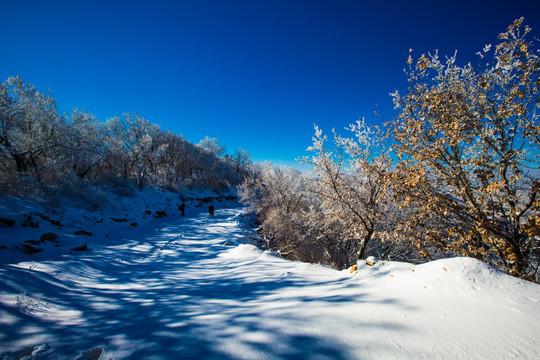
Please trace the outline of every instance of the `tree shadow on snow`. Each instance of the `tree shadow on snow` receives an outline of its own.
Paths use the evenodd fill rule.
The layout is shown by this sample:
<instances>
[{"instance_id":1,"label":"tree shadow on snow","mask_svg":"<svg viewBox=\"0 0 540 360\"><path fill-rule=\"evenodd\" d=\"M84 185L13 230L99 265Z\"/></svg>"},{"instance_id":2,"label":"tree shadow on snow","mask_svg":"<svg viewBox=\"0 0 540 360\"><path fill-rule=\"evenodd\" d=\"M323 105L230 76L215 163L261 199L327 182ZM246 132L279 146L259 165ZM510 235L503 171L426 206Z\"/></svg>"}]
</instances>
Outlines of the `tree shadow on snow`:
<instances>
[{"instance_id":1,"label":"tree shadow on snow","mask_svg":"<svg viewBox=\"0 0 540 360\"><path fill-rule=\"evenodd\" d=\"M217 255L229 249L220 245L229 236L242 236L241 229L230 230L231 213L218 212L215 218L208 219L202 215L191 220L168 225L139 241L126 246L97 249L90 257L38 264L33 269L10 266L0 267L0 345L0 353L6 358L15 357L14 352L29 346L47 343L59 354L73 357L100 346L113 358L140 358L227 359L250 358L285 359L317 358L322 359L353 359L337 337L329 337L313 326L314 321L324 321L325 317L307 314L315 313L342 306L360 306L371 301L379 301L389 305L398 305L394 299L373 299L358 286L353 292L347 291L350 285L347 278L328 280L324 278L316 280L282 272L287 265L293 272L294 262L283 262L276 268L256 256L223 259ZM343 326L368 330L379 325L344 319ZM399 324L384 324L386 330L405 331Z\"/></svg>"}]
</instances>

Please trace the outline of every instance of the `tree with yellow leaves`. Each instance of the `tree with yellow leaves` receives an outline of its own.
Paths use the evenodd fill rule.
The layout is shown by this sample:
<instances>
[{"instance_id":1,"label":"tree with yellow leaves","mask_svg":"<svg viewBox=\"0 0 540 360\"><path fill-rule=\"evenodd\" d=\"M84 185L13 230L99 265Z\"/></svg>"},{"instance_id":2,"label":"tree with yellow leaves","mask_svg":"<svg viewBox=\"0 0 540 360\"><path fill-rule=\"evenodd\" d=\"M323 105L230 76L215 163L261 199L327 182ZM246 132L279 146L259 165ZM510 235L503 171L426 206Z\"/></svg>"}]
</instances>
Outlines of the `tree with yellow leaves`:
<instances>
[{"instance_id":1,"label":"tree with yellow leaves","mask_svg":"<svg viewBox=\"0 0 540 360\"><path fill-rule=\"evenodd\" d=\"M531 30L520 18L513 23L500 36L494 52L489 44L478 54L483 65L478 69L469 64L462 66L456 65L456 54L442 62L437 53L422 55L416 62L409 56L407 73L410 86L406 94L392 93L395 106L399 111L396 121L390 124L391 134L400 163L394 174L393 188L401 206L414 209L410 219L401 227L401 235L413 238L419 248L428 257L436 251L476 257L505 269L518 276L526 277L537 276L538 266L540 225L539 216L540 205L539 156L540 132L539 117L540 57L526 37Z\"/></svg>"}]
</instances>

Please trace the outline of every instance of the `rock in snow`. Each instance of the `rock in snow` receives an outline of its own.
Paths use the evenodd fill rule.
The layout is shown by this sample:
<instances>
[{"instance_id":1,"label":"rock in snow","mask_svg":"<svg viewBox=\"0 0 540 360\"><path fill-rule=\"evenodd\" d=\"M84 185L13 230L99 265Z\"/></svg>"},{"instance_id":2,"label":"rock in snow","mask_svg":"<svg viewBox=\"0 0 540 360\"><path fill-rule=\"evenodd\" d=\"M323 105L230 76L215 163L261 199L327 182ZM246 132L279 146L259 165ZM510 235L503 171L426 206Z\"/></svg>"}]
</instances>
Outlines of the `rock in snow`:
<instances>
[{"instance_id":1,"label":"rock in snow","mask_svg":"<svg viewBox=\"0 0 540 360\"><path fill-rule=\"evenodd\" d=\"M370 257L366 258L365 262L368 266L372 266L376 264L377 263L377 259L373 256L368 256Z\"/></svg>"}]
</instances>

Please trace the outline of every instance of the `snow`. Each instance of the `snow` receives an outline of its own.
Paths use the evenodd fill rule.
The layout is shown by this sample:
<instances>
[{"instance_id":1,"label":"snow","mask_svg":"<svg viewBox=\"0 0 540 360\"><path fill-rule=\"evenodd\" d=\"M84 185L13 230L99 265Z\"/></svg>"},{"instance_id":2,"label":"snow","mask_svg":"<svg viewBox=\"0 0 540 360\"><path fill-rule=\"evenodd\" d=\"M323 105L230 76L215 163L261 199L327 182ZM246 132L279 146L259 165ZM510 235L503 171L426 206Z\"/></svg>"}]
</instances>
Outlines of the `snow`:
<instances>
[{"instance_id":1,"label":"snow","mask_svg":"<svg viewBox=\"0 0 540 360\"><path fill-rule=\"evenodd\" d=\"M171 194L152 194L153 199L133 199L132 205L116 203L119 212L99 215L87 210L62 209L61 229L44 220L36 230L22 227L0 228L0 243L8 247L0 250L0 358L72 359L177 359L287 359L298 358L321 359L486 359L540 359L540 286L505 275L477 260L468 258L452 258L419 265L380 261L371 267L360 261L356 272L340 271L324 266L285 260L274 253L260 250L252 243L253 230L241 207L233 202L215 203L216 215L209 218L206 208L197 201L187 202L186 217L176 212L178 199L171 199ZM43 252L27 256L12 248L20 241L50 230L58 232L58 245L45 243ZM40 206L8 199L0 210L0 217L12 217ZM169 213L166 218L143 217L144 211L158 202ZM71 234L82 225L75 220L83 216L87 219L83 227L94 235L84 237ZM108 221L93 223L98 219L118 216L120 211L128 220L125 224ZM83 242L88 243L89 251L74 252L69 250ZM140 223L135 227L128 225L133 221Z\"/></svg>"}]
</instances>

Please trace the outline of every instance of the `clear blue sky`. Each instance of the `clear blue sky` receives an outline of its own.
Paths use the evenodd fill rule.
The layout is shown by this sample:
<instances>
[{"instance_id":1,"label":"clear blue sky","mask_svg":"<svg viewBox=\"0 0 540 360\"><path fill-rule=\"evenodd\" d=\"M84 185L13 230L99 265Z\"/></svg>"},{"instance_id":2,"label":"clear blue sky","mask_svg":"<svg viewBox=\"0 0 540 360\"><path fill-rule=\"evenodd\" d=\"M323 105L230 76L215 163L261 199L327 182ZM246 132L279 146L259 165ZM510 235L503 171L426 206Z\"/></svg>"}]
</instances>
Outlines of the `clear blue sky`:
<instances>
[{"instance_id":1,"label":"clear blue sky","mask_svg":"<svg viewBox=\"0 0 540 360\"><path fill-rule=\"evenodd\" d=\"M407 87L406 79L402 72L410 47L415 57L438 48L441 55L450 55L458 49L458 60L464 63L476 59L474 54L486 44L496 42L496 37L516 18L524 16L536 36L540 38L540 0L479 1L326 1L264 0L130 1L98 0L86 1L0 0L0 82L17 74L43 91L49 89L63 111L78 107L94 114L101 120L127 112L134 112L165 129L181 134L194 143L207 136L217 137L230 154L240 147L248 151L256 161L268 160L289 165L310 146L314 123L328 131L335 126L339 130L362 116L375 121L374 111L378 109L385 121L395 116L389 92Z\"/></svg>"}]
</instances>

